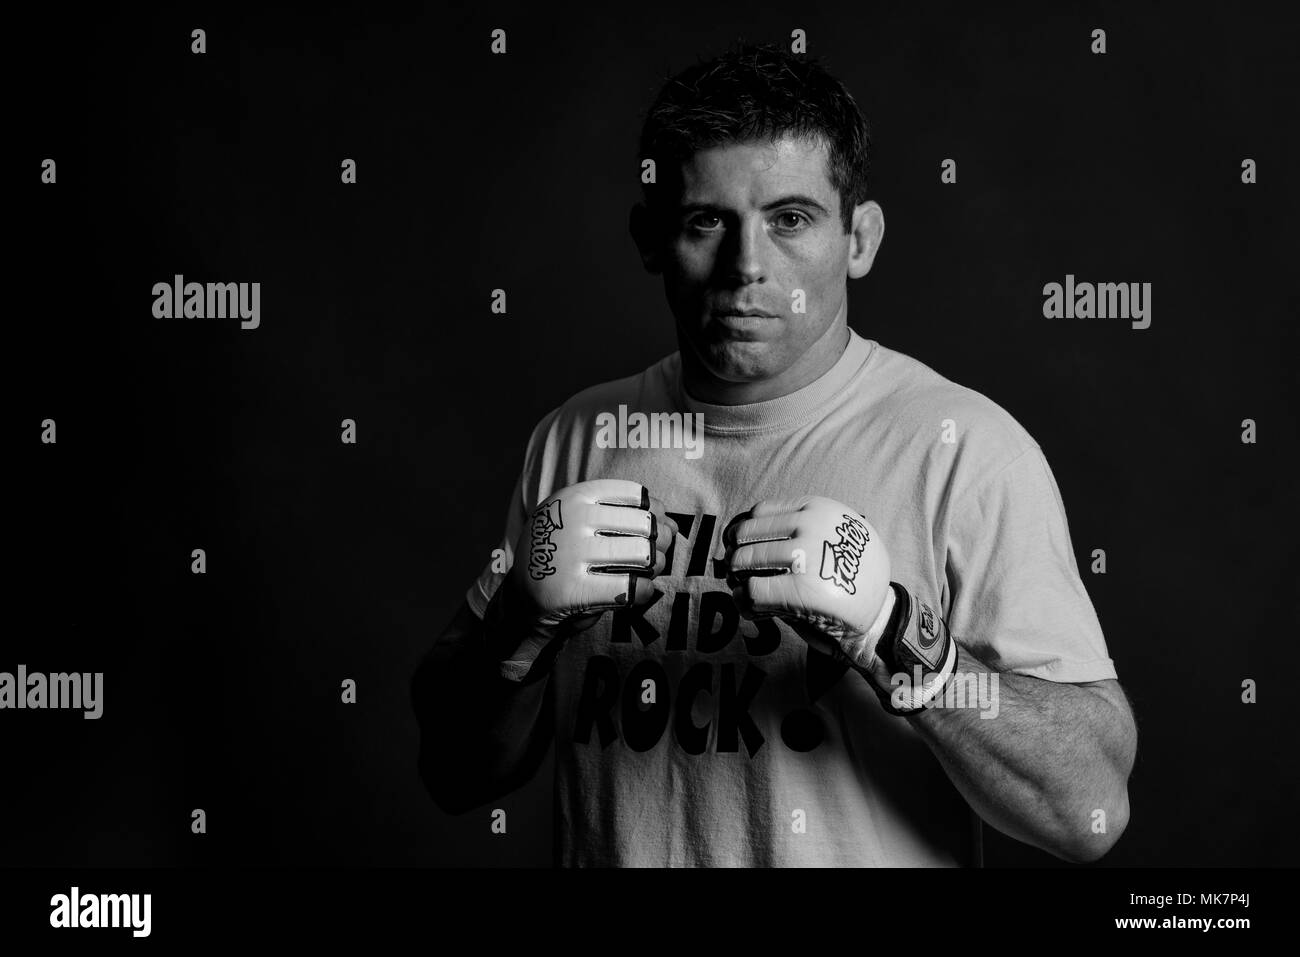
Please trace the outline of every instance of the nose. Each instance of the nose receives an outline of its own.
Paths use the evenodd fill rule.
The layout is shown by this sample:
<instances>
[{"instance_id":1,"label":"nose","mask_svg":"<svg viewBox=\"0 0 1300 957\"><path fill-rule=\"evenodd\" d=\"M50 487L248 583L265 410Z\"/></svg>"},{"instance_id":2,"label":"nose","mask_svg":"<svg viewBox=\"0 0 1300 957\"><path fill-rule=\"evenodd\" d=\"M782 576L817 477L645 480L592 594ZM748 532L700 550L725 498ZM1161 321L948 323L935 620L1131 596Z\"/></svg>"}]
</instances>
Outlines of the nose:
<instances>
[{"instance_id":1,"label":"nose","mask_svg":"<svg viewBox=\"0 0 1300 957\"><path fill-rule=\"evenodd\" d=\"M745 285L763 281L765 277L765 271L762 260L762 253L766 238L763 223L760 217L751 217L741 222L731 234L732 240L728 251L727 264L728 277L737 280Z\"/></svg>"}]
</instances>

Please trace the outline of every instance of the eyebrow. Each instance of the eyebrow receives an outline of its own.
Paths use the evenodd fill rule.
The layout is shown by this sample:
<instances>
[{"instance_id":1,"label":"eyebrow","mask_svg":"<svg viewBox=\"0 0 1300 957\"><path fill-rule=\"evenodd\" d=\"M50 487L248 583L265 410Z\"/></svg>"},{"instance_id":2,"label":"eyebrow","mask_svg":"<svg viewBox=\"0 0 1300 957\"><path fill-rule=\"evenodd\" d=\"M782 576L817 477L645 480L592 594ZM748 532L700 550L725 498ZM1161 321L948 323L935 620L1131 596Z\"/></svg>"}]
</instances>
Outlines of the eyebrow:
<instances>
[{"instance_id":1,"label":"eyebrow","mask_svg":"<svg viewBox=\"0 0 1300 957\"><path fill-rule=\"evenodd\" d=\"M824 214L829 215L829 210L823 205L811 197L801 194L790 194L774 200L762 206L760 210L767 212L785 206L800 205L817 210ZM701 211L708 212L726 212L726 208L710 203L691 203L680 206L680 213L685 213Z\"/></svg>"}]
</instances>

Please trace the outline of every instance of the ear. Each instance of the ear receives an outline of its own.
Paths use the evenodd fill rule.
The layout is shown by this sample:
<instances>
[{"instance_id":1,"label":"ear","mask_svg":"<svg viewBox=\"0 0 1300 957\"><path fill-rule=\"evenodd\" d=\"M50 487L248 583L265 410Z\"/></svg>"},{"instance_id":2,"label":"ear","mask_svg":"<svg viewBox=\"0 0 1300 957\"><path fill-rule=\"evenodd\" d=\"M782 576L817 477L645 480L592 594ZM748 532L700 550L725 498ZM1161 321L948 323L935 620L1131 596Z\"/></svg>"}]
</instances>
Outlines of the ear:
<instances>
[{"instance_id":1,"label":"ear","mask_svg":"<svg viewBox=\"0 0 1300 957\"><path fill-rule=\"evenodd\" d=\"M632 207L629 218L629 230L637 247L645 269L652 274L659 274L663 270L660 252L660 238L654 216L644 203L638 202Z\"/></svg>"},{"instance_id":2,"label":"ear","mask_svg":"<svg viewBox=\"0 0 1300 957\"><path fill-rule=\"evenodd\" d=\"M860 278L869 272L883 237L884 229L884 220L882 208L874 201L867 201L855 207L853 215L848 263L848 277L853 278Z\"/></svg>"}]
</instances>

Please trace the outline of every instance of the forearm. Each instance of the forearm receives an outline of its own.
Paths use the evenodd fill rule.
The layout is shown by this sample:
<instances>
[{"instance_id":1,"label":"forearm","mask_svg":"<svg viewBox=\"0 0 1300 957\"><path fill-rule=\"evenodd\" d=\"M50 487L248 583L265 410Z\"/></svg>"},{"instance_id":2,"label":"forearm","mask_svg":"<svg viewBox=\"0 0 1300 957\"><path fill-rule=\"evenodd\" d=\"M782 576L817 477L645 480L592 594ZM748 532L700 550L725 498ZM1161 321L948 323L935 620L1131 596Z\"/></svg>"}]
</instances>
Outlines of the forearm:
<instances>
[{"instance_id":1,"label":"forearm","mask_svg":"<svg viewBox=\"0 0 1300 957\"><path fill-rule=\"evenodd\" d=\"M956 677L969 673L995 690L996 709L933 707L907 719L930 746L958 790L985 821L1002 832L1068 860L1091 861L1105 854L1128 823L1127 780L1134 760L1135 738L1130 712L1088 688L1002 672L995 672L960 645Z\"/></svg>"},{"instance_id":2,"label":"forearm","mask_svg":"<svg viewBox=\"0 0 1300 957\"><path fill-rule=\"evenodd\" d=\"M412 681L412 699L421 731L419 771L435 802L447 813L462 813L519 787L533 772L548 744L545 708L547 680L523 684L503 679L488 652L480 630L455 643L437 646L421 664Z\"/></svg>"}]
</instances>

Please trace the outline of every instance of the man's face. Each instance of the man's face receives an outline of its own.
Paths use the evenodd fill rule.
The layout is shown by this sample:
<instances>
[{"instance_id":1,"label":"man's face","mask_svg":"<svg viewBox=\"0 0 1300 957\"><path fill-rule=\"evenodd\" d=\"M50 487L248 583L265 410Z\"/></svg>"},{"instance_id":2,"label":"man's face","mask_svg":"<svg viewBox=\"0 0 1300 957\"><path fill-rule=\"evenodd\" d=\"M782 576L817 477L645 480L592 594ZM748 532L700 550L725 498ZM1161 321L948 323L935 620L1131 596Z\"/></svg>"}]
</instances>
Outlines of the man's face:
<instances>
[{"instance_id":1,"label":"man's face","mask_svg":"<svg viewBox=\"0 0 1300 957\"><path fill-rule=\"evenodd\" d=\"M662 265L666 291L680 334L711 373L725 382L750 382L774 378L785 372L822 336L845 304L846 274L850 242L841 225L838 193L829 182L827 145L785 137L777 141L728 144L698 152L681 167L683 182L678 207L666 217Z\"/></svg>"}]
</instances>

